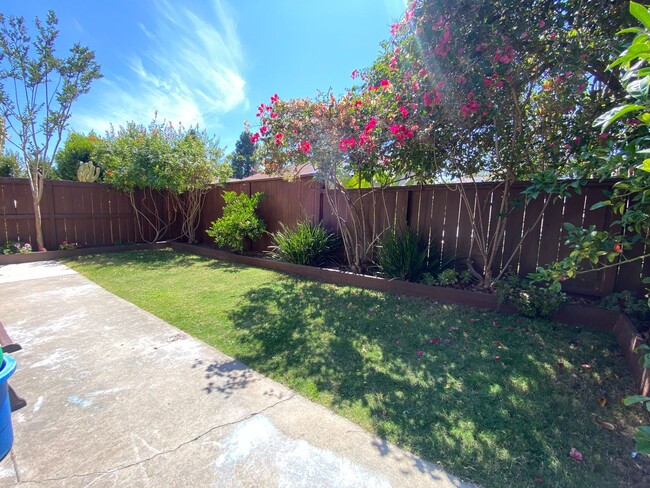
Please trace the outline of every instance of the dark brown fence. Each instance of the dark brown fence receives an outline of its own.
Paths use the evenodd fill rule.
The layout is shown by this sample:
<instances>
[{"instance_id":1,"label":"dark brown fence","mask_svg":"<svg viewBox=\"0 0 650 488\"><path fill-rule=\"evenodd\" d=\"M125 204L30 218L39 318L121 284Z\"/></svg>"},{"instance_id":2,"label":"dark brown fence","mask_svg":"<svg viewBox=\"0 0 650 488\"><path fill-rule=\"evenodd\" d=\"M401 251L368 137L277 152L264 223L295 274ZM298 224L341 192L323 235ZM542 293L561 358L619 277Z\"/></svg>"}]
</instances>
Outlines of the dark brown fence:
<instances>
[{"instance_id":1,"label":"dark brown fence","mask_svg":"<svg viewBox=\"0 0 650 488\"><path fill-rule=\"evenodd\" d=\"M397 187L378 192L363 190L357 195L362 200L366 226L369 233L380 234L382 230L393 226L409 225L423 236L439 245L443 254L464 258L469 255L472 230L471 222L479 217L478 211L470 215L463 205L460 193L455 186L430 185L419 187ZM128 196L105 185L86 183L47 181L42 205L45 246L54 250L62 240L81 243L89 246L140 241L134 213ZM499 269L515 254L508 267L521 276L566 255L564 221L586 227L594 224L598 230L611 228L614 218L609 208L589 210L593 204L603 199L603 191L611 188L611 184L590 182L581 193L549 204L541 220L530 232L519 247L520 238L535 220L545 202L542 196L527 206L516 207L508 217L503 246L499 250L493 272ZM222 214L224 190L248 193L264 192L259 211L270 233L278 230L281 223L291 226L303 218L324 222L330 229L336 229L336 220L325 196L322 184L309 177L302 177L293 182L272 178L229 183L225 188L217 187L208 192L197 235L205 243L210 241L204 231ZM31 197L28 180L0 178L0 219L5 240L19 240L36 245ZM624 290L643 291L642 276L650 276L650 258L615 268L586 274L565 284L567 290L593 295L601 295ZM495 183L482 183L467 188L467 194L481 211L483 228L492 233L498 219L499 189ZM170 224L166 239L178 238L180 222L167 198L161 194L145 195L140 192L135 195L136 201L143 210L155 203ZM270 236L266 235L253 245L252 251L265 251L270 243ZM526 185L522 183L514 186L512 193L513 200L519 197ZM626 255L632 257L647 252L641 245ZM153 235L145 229L145 240Z\"/></svg>"}]
</instances>

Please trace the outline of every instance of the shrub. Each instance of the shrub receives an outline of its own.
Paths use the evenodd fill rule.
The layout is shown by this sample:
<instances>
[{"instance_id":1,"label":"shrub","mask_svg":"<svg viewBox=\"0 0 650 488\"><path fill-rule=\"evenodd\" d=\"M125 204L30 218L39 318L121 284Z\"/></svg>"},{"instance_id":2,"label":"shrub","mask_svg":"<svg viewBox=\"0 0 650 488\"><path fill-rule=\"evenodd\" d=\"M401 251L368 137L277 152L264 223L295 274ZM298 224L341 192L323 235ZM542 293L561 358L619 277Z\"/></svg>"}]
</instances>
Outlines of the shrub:
<instances>
[{"instance_id":1,"label":"shrub","mask_svg":"<svg viewBox=\"0 0 650 488\"><path fill-rule=\"evenodd\" d=\"M81 247L78 243L74 242L69 243L68 241L64 240L64 242L63 240L59 246L60 251L61 250L73 250L77 249Z\"/></svg>"},{"instance_id":2,"label":"shrub","mask_svg":"<svg viewBox=\"0 0 650 488\"><path fill-rule=\"evenodd\" d=\"M407 228L400 232L394 231L386 233L382 241L378 254L378 264L383 273L390 278L396 278L408 281L419 281L427 270L428 265L427 260L427 247L413 229Z\"/></svg>"},{"instance_id":3,"label":"shrub","mask_svg":"<svg viewBox=\"0 0 650 488\"><path fill-rule=\"evenodd\" d=\"M505 303L510 303L523 315L530 317L549 317L558 311L563 302L566 300L566 295L561 292L561 288L558 281L546 286L534 284L528 281L511 276L503 279L495 284L499 306Z\"/></svg>"},{"instance_id":4,"label":"shrub","mask_svg":"<svg viewBox=\"0 0 650 488\"><path fill-rule=\"evenodd\" d=\"M337 235L326 230L320 223L315 224L308 220L304 220L297 223L293 230L281 223L281 230L272 234L273 244L270 248L269 254L273 257L290 263L314 266L322 266L333 257L340 244L340 239Z\"/></svg>"},{"instance_id":5,"label":"shrub","mask_svg":"<svg viewBox=\"0 0 650 488\"><path fill-rule=\"evenodd\" d=\"M629 291L622 291L624 292L610 294L602 299L599 307L624 313L634 320L643 322L650 317L650 309L647 300L634 295Z\"/></svg>"},{"instance_id":6,"label":"shrub","mask_svg":"<svg viewBox=\"0 0 650 488\"><path fill-rule=\"evenodd\" d=\"M24 243L13 241L6 241L1 252L6 255L9 254L21 253L22 254L30 253L33 249L29 243Z\"/></svg>"},{"instance_id":7,"label":"shrub","mask_svg":"<svg viewBox=\"0 0 650 488\"><path fill-rule=\"evenodd\" d=\"M222 195L226 205L223 210L223 216L212 223L210 229L206 230L207 234L214 239L217 246L230 248L239 253L243 252L245 239L255 240L260 238L265 230L265 225L262 219L255 213L263 194L258 192L250 196L243 193L239 194L235 192L225 191Z\"/></svg>"},{"instance_id":8,"label":"shrub","mask_svg":"<svg viewBox=\"0 0 650 488\"><path fill-rule=\"evenodd\" d=\"M441 286L449 286L454 285L458 283L458 275L456 271L452 268L448 268L440 272L437 278L437 283Z\"/></svg>"}]
</instances>

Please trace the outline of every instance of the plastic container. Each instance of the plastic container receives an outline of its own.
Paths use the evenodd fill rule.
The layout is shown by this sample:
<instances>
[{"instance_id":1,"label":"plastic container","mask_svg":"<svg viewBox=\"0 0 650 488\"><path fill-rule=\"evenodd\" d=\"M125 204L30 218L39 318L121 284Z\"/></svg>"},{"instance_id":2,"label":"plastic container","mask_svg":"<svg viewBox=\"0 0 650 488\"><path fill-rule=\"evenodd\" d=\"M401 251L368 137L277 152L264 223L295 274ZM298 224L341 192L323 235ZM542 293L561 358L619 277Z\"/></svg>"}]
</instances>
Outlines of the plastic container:
<instances>
[{"instance_id":1,"label":"plastic container","mask_svg":"<svg viewBox=\"0 0 650 488\"><path fill-rule=\"evenodd\" d=\"M10 356L5 353L2 357L2 366L0 369L0 459L5 457L12 447L14 438L11 420L11 410L10 401L8 393L8 380L16 370L16 361Z\"/></svg>"}]
</instances>

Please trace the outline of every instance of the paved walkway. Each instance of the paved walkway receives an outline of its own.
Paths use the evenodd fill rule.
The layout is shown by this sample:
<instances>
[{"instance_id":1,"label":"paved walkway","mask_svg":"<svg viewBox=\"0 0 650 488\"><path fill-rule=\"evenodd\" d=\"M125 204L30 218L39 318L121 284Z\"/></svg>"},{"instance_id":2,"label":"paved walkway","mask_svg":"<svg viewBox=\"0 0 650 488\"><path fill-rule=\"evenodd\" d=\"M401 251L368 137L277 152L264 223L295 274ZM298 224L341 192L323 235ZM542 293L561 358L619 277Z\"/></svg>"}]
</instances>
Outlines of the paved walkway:
<instances>
[{"instance_id":1,"label":"paved walkway","mask_svg":"<svg viewBox=\"0 0 650 488\"><path fill-rule=\"evenodd\" d=\"M0 267L0 319L14 340L25 349L14 354L19 368L10 382L29 405L12 415L15 437L14 450L0 462L0 486L79 487L236 487L295 486L370 487L467 486L436 467L366 432L358 426L313 403L107 291L55 261Z\"/></svg>"}]
</instances>

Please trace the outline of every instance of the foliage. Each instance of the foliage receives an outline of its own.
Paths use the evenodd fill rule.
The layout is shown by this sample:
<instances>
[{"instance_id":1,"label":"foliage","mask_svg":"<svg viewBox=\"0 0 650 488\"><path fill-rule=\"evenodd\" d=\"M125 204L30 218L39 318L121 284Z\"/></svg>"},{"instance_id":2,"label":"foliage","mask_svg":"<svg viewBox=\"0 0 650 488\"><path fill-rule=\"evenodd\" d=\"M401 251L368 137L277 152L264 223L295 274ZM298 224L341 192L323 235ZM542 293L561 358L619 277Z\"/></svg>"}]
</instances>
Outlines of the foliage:
<instances>
[{"instance_id":1,"label":"foliage","mask_svg":"<svg viewBox=\"0 0 650 488\"><path fill-rule=\"evenodd\" d=\"M87 136L72 131L68 136L63 146L55 155L56 166L53 173L60 179L73 181L78 179L78 169L81 163L87 163L89 162L97 164L101 159L101 155L103 151L103 142L94 132L90 132Z\"/></svg>"},{"instance_id":2,"label":"foliage","mask_svg":"<svg viewBox=\"0 0 650 488\"><path fill-rule=\"evenodd\" d=\"M636 296L629 291L625 291L617 293L613 293L603 298L600 303L600 307L610 310L622 312L634 320L643 321L650 317L650 309L646 300Z\"/></svg>"},{"instance_id":3,"label":"foliage","mask_svg":"<svg viewBox=\"0 0 650 488\"><path fill-rule=\"evenodd\" d=\"M253 174L257 165L254 154L255 147L253 142L251 142L251 135L250 131L246 130L241 133L235 145L235 151L229 155L230 164L232 168L233 177L239 179L245 178Z\"/></svg>"},{"instance_id":4,"label":"foliage","mask_svg":"<svg viewBox=\"0 0 650 488\"><path fill-rule=\"evenodd\" d=\"M18 178L22 176L22 173L18 159L18 155L16 153L8 152L0 157L0 177Z\"/></svg>"},{"instance_id":5,"label":"foliage","mask_svg":"<svg viewBox=\"0 0 650 488\"><path fill-rule=\"evenodd\" d=\"M610 107L622 91L617 77L605 72L611 35L622 25L623 7L608 0L589 2L569 0L523 2L485 0L468 3L454 0L425 0L410 2L403 20L392 26L392 37L373 66L360 74L363 82L338 98L328 93L313 99L280 100L273 96L270 105L259 105L260 128L251 138L260 141L262 159L271 172L301 162L312 162L329 188L339 190L348 205L338 215L348 259L353 269L363 269L370 245L377 237L364 235L362 195L346 188L344 181L355 181L358 187L381 187L406 177L413 183L465 178L471 181L479 173L504 181L494 193L500 204L496 227L484 225L489 215L483 215L470 190L460 185L463 210L469 214L473 229L468 268L488 287L501 276L515 255L507 256L497 277L491 274L502 249L507 217L513 209L510 187L516 179L538 179L538 188L524 194L525 204L536 197L544 199L544 207L527 231L535 227L552 198L545 193L565 194L568 184L558 189L557 175L570 173L568 163L578 159L583 150L601 144L598 135L585 133L584 126L604 107Z\"/></svg>"},{"instance_id":6,"label":"foliage","mask_svg":"<svg viewBox=\"0 0 650 488\"><path fill-rule=\"evenodd\" d=\"M29 253L33 250L29 243L22 243L19 241L6 241L1 252L6 255L9 254L14 254L19 253L24 254Z\"/></svg>"},{"instance_id":7,"label":"foliage","mask_svg":"<svg viewBox=\"0 0 650 488\"><path fill-rule=\"evenodd\" d=\"M557 312L566 299L566 295L562 293L559 283L555 282L544 286L520 279L515 276L509 276L497 283L496 287L499 306L505 303L510 303L522 314L528 317L541 317L545 318L550 317Z\"/></svg>"},{"instance_id":8,"label":"foliage","mask_svg":"<svg viewBox=\"0 0 650 488\"><path fill-rule=\"evenodd\" d=\"M635 434L636 448L638 452L650 455L650 426L638 426ZM647 411L650 412L650 397L642 395L634 395L626 397L623 401L624 405L628 406L639 403L644 404ZM642 354L640 361L645 369L650 368L650 346L644 344L635 349L635 352Z\"/></svg>"},{"instance_id":9,"label":"foliage","mask_svg":"<svg viewBox=\"0 0 650 488\"><path fill-rule=\"evenodd\" d=\"M600 154L586 165L586 169L601 179L620 178L603 201L592 205L591 210L609 206L619 218L613 224L621 226L622 231L597 231L593 228L583 229L564 223L568 233L567 244L573 249L568 257L547 267L538 269L533 278L541 280L563 280L594 269L602 269L646 258L650 255L643 253L628 259L624 253L640 242L649 244L650 226L650 159L646 159L649 152L650 102L648 95L648 87L650 83L650 69L647 64L647 53L650 49L650 15L645 7L632 1L629 10L643 26L626 29L620 34L636 34L634 39L615 61L610 64L610 68L622 68L624 73L622 80L627 96L627 103L615 107L598 117L594 124L602 128L601 139L607 141ZM617 138L610 137L612 131L618 134Z\"/></svg>"},{"instance_id":10,"label":"foliage","mask_svg":"<svg viewBox=\"0 0 650 488\"><path fill-rule=\"evenodd\" d=\"M332 285L266 270L167 250L118 253L66 259L64 263L118 295L318 403L347 418L379 437L431 462L439 462L446 471L481 486L604 488L646 485L650 459L644 456L631 459L633 427L643 419L643 411L626 407L616 399L633 392L636 386L610 334L585 327L557 326L551 322L350 287ZM568 455L572 446L584 454L584 462L578 463ZM614 423L616 431L606 430L598 424L601 419ZM605 407L598 405L601 395L608 399ZM207 373L215 367L205 363Z\"/></svg>"},{"instance_id":11,"label":"foliage","mask_svg":"<svg viewBox=\"0 0 650 488\"><path fill-rule=\"evenodd\" d=\"M270 248L269 254L275 258L290 263L313 266L322 266L334 257L340 244L340 238L335 234L330 232L319 223L313 223L308 220L298 221L294 229L289 228L280 222L281 230L272 234L273 244Z\"/></svg>"},{"instance_id":12,"label":"foliage","mask_svg":"<svg viewBox=\"0 0 650 488\"><path fill-rule=\"evenodd\" d=\"M444 270L438 275L437 279L437 283L441 286L448 286L455 285L458 281L458 274L453 268L449 268Z\"/></svg>"},{"instance_id":13,"label":"foliage","mask_svg":"<svg viewBox=\"0 0 650 488\"><path fill-rule=\"evenodd\" d=\"M77 249L81 247L79 243L73 242L68 242L67 240L63 240L59 246L60 251L61 250L73 250Z\"/></svg>"},{"instance_id":14,"label":"foliage","mask_svg":"<svg viewBox=\"0 0 650 488\"><path fill-rule=\"evenodd\" d=\"M382 239L380 248L378 254L378 264L383 273L389 278L395 278L403 280L417 282L421 280L422 276L427 270L427 247L415 230L407 228L400 231L393 231L386 233Z\"/></svg>"},{"instance_id":15,"label":"foliage","mask_svg":"<svg viewBox=\"0 0 650 488\"><path fill-rule=\"evenodd\" d=\"M59 32L57 28L58 20L50 9L44 23L35 18L36 37L32 41L23 17L5 16L0 13L0 103L9 136L4 139L18 150L28 173L34 209L37 247L43 248L42 222L40 208L44 180L50 176L53 160L71 115L72 106L80 96L88 92L93 81L101 77L100 68L95 59L94 52L78 44L73 45L68 56L64 58L57 57L55 45Z\"/></svg>"},{"instance_id":16,"label":"foliage","mask_svg":"<svg viewBox=\"0 0 650 488\"><path fill-rule=\"evenodd\" d=\"M244 193L239 194L231 191L224 191L222 195L225 203L222 217L212 222L211 227L206 232L209 236L214 238L215 244L222 247L228 247L239 253L243 252L245 239L255 240L260 238L265 230L265 225L262 219L255 213L263 194L259 192L249 196Z\"/></svg>"},{"instance_id":17,"label":"foliage","mask_svg":"<svg viewBox=\"0 0 650 488\"><path fill-rule=\"evenodd\" d=\"M125 126L108 132L106 138L107 149L102 162L106 170L104 180L108 183L130 195L138 220L140 235L144 238L144 228L153 229L153 242L162 238L171 222L165 219L156 204L155 191L168 191L168 196L176 203L176 208L182 215L182 234L191 244L197 240L195 235L204 201L204 195L213 183L224 183L231 174L229 166L221 162L223 151L219 146L219 141L197 127L187 129L179 125L153 120L147 127L130 122ZM133 194L139 188L145 196L143 212L135 203Z\"/></svg>"}]
</instances>

